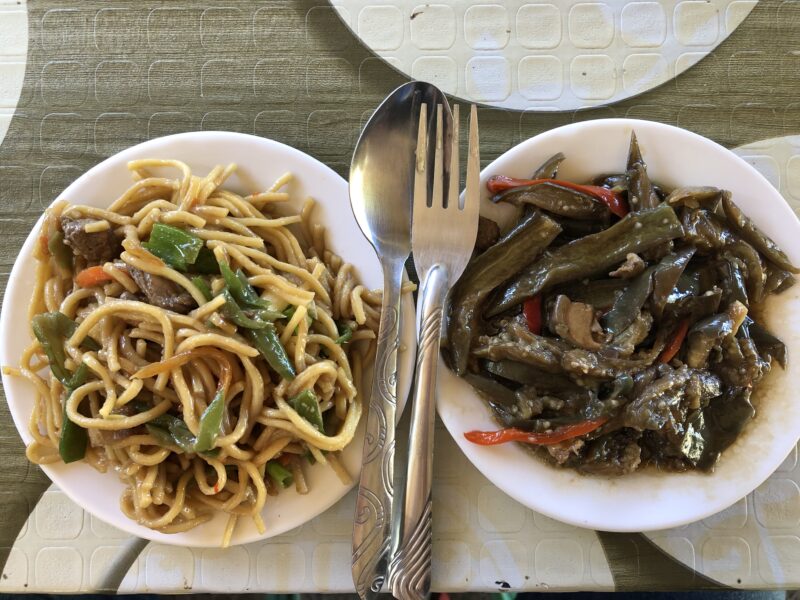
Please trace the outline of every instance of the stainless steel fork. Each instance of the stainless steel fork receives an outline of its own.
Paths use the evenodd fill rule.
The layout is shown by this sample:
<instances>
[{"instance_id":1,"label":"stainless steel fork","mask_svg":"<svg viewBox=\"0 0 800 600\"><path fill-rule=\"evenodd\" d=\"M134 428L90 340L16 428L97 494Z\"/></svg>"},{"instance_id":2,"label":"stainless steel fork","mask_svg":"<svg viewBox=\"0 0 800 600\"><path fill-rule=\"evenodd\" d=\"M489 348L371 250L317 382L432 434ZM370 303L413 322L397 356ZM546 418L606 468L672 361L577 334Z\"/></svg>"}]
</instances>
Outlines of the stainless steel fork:
<instances>
[{"instance_id":1,"label":"stainless steel fork","mask_svg":"<svg viewBox=\"0 0 800 600\"><path fill-rule=\"evenodd\" d=\"M418 347L414 397L412 411L403 517L399 547L390 567L389 584L392 594L400 600L424 599L430 591L432 506L431 495L437 367L444 305L448 291L461 275L472 253L477 233L479 213L479 156L477 114L475 105L471 107L466 185L462 203L459 198L458 106L454 106L449 168L444 166L445 156L443 137L443 105L436 106L436 136L431 199L428 199L427 105L422 103L419 121L412 226L412 252L421 284L418 302ZM444 194L445 179L448 185L448 193Z\"/></svg>"}]
</instances>

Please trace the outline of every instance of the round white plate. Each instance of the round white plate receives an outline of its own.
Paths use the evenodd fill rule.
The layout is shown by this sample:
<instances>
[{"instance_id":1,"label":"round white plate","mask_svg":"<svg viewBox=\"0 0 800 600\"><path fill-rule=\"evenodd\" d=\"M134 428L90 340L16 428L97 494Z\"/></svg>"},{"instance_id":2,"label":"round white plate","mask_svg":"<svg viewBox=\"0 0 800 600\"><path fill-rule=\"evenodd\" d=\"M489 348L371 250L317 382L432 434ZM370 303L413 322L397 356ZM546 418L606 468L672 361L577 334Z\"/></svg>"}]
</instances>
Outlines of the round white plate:
<instances>
[{"instance_id":1,"label":"round white plate","mask_svg":"<svg viewBox=\"0 0 800 600\"><path fill-rule=\"evenodd\" d=\"M395 68L414 79L429 81L447 93L470 101L519 110L571 110L616 102L654 88L693 66L721 43L744 20L756 4L756 0L665 0L644 2L629 0L556 0L536 4L521 0L486 2L480 0L428 3L417 0L393 0L377 3L370 0L330 0L344 22L365 45Z\"/></svg>"},{"instance_id":2,"label":"round white plate","mask_svg":"<svg viewBox=\"0 0 800 600\"><path fill-rule=\"evenodd\" d=\"M298 210L307 197L312 197L318 202L313 217L327 227L328 243L333 250L356 267L362 282L369 288L382 288L381 267L373 249L363 236L350 209L347 182L327 166L300 151L274 141L244 134L225 132L194 132L154 139L128 149L98 164L73 182L58 198L73 202L106 207L130 186L132 180L126 165L128 161L141 158L179 159L187 163L196 174L205 174L218 164L236 163L240 168L225 184L226 188L243 193L262 191L288 170L295 174L295 179L288 188L292 199L290 206ZM211 521L185 533L163 534L141 526L128 518L119 510L119 499L124 487L113 471L102 475L83 462L66 465L60 463L41 466L51 480L77 504L104 521L134 535L163 543L200 547L220 546L226 518L220 513ZM317 464L306 469L309 491L308 495L298 495L292 487L267 500L263 515L267 533L260 535L250 520L242 518L237 525L232 544L243 544L283 533L304 523L325 511L349 491L329 467ZM0 317L0 365L16 365L30 338L27 311L33 287L33 250L41 224L40 220L25 242L11 273ZM3 375L3 385L15 424L26 445L32 440L28 427L34 395L33 387L25 380ZM406 351L400 355L398 397L403 403L410 389L416 344L414 330L414 306L410 295L404 299L401 339ZM345 467L356 479L360 468L363 439L364 417L356 437L342 454Z\"/></svg>"},{"instance_id":3,"label":"round white plate","mask_svg":"<svg viewBox=\"0 0 800 600\"><path fill-rule=\"evenodd\" d=\"M570 470L559 470L543 463L514 443L486 448L467 442L462 434L469 430L497 430L488 408L465 381L458 378L441 364L438 411L448 430L469 459L495 485L521 503L552 518L578 526L607 531L644 531L680 526L725 509L760 485L781 463L800 438L800 408L795 391L800 375L800 284L781 294L771 298L766 305L766 325L788 346L789 362L785 372L777 364L759 387L755 401L757 415L734 445L725 451L713 474L692 473L672 474L648 470L617 478L581 476ZM622 119L580 122L544 133L514 147L483 170L481 184L494 174L526 177L550 155L563 151L566 157L558 176L574 181L586 181L599 174L624 170L631 131L635 129L651 179L669 188L685 185L713 185L733 191L734 202L780 246L795 264L800 264L800 222L778 192L751 165L716 143L688 131L652 122ZM487 215L502 219L501 207L489 205L488 194L482 184L482 196Z\"/></svg>"}]
</instances>

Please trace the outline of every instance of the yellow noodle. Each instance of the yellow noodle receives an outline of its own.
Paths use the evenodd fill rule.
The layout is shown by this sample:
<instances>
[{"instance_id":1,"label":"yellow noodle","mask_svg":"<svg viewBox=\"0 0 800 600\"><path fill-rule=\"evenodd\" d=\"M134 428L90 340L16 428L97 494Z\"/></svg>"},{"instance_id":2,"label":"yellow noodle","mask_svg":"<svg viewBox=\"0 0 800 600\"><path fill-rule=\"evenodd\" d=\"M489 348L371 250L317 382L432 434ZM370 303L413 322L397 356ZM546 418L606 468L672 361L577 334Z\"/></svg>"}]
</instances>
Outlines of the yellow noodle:
<instances>
[{"instance_id":1,"label":"yellow noodle","mask_svg":"<svg viewBox=\"0 0 800 600\"><path fill-rule=\"evenodd\" d=\"M343 485L349 486L353 484L353 479L341 463L339 459L339 452L333 452L328 455L328 462L341 481Z\"/></svg>"},{"instance_id":2,"label":"yellow noodle","mask_svg":"<svg viewBox=\"0 0 800 600\"><path fill-rule=\"evenodd\" d=\"M170 213L178 208L175 204L162 199L149 202L132 215L132 222L137 223L141 222L146 215L154 209L158 209L163 212Z\"/></svg>"},{"instance_id":3,"label":"yellow noodle","mask_svg":"<svg viewBox=\"0 0 800 600\"><path fill-rule=\"evenodd\" d=\"M225 208L221 207L206 205L201 206L197 206L193 208L193 212L206 220L210 220L217 221L228 216L229 210Z\"/></svg>"},{"instance_id":4,"label":"yellow noodle","mask_svg":"<svg viewBox=\"0 0 800 600\"><path fill-rule=\"evenodd\" d=\"M264 241L262 238L243 235L228 232L216 231L211 231L196 229L192 229L191 232L202 239L207 240L222 241L233 244L254 248L264 248Z\"/></svg>"},{"instance_id":5,"label":"yellow noodle","mask_svg":"<svg viewBox=\"0 0 800 600\"><path fill-rule=\"evenodd\" d=\"M286 436L277 439L255 456L253 460L253 463L258 466L265 464L280 453L293 439L291 436Z\"/></svg>"},{"instance_id":6,"label":"yellow noodle","mask_svg":"<svg viewBox=\"0 0 800 600\"><path fill-rule=\"evenodd\" d=\"M162 190L173 190L177 184L176 181L163 178L149 178L135 182L121 197L111 204L108 210L112 212L121 212L124 206L137 200L137 195L143 190L153 189Z\"/></svg>"},{"instance_id":7,"label":"yellow noodle","mask_svg":"<svg viewBox=\"0 0 800 600\"><path fill-rule=\"evenodd\" d=\"M184 211L176 211L163 214L161 218L161 222L173 225L185 225L196 228L201 228L206 226L206 220L199 215Z\"/></svg>"},{"instance_id":8,"label":"yellow noodle","mask_svg":"<svg viewBox=\"0 0 800 600\"><path fill-rule=\"evenodd\" d=\"M236 339L213 333L197 334L181 342L177 350L181 352L204 346L209 346L223 348L241 356L251 357L255 357L259 355L258 350Z\"/></svg>"},{"instance_id":9,"label":"yellow noodle","mask_svg":"<svg viewBox=\"0 0 800 600\"><path fill-rule=\"evenodd\" d=\"M89 217L102 220L106 220L117 225L125 225L131 223L131 217L119 214L110 209L107 210L89 206L81 206L80 217L84 218ZM73 207L70 207L68 210L64 211L64 216L74 217Z\"/></svg>"},{"instance_id":10,"label":"yellow noodle","mask_svg":"<svg viewBox=\"0 0 800 600\"><path fill-rule=\"evenodd\" d=\"M258 286L267 286L271 288L273 292L279 292L289 304L301 305L306 304L313 299L313 293L298 288L285 279L277 275L271 274L262 274L248 279L251 283Z\"/></svg>"},{"instance_id":11,"label":"yellow noodle","mask_svg":"<svg viewBox=\"0 0 800 600\"><path fill-rule=\"evenodd\" d=\"M275 192L292 181L294 177L291 172L286 172L278 178L268 190L270 192Z\"/></svg>"},{"instance_id":12,"label":"yellow noodle","mask_svg":"<svg viewBox=\"0 0 800 600\"><path fill-rule=\"evenodd\" d=\"M297 223L301 220L299 216L289 216L271 219L255 218L237 218L232 220L246 227L264 227L268 228L281 227Z\"/></svg>"},{"instance_id":13,"label":"yellow noodle","mask_svg":"<svg viewBox=\"0 0 800 600\"><path fill-rule=\"evenodd\" d=\"M127 291L131 293L134 293L138 291L138 287L135 282L127 272L112 263L105 263L103 266L103 271L113 278L117 282Z\"/></svg>"},{"instance_id":14,"label":"yellow noodle","mask_svg":"<svg viewBox=\"0 0 800 600\"><path fill-rule=\"evenodd\" d=\"M268 202L284 202L289 200L290 198L289 194L284 192L264 192L259 194L255 194L247 197L246 200L255 205L262 205Z\"/></svg>"},{"instance_id":15,"label":"yellow noodle","mask_svg":"<svg viewBox=\"0 0 800 600\"><path fill-rule=\"evenodd\" d=\"M93 233L110 230L110 223L105 219L101 219L85 225L83 230L87 233Z\"/></svg>"},{"instance_id":16,"label":"yellow noodle","mask_svg":"<svg viewBox=\"0 0 800 600\"><path fill-rule=\"evenodd\" d=\"M147 454L131 450L129 450L129 456L136 462L141 465L146 465L150 466L158 464L164 461L168 457L171 452L171 450L167 448L160 448L151 454Z\"/></svg>"},{"instance_id":17,"label":"yellow noodle","mask_svg":"<svg viewBox=\"0 0 800 600\"><path fill-rule=\"evenodd\" d=\"M232 538L233 532L239 515L234 514L230 514L224 531L222 544L220 545L224 548L229 547Z\"/></svg>"},{"instance_id":18,"label":"yellow noodle","mask_svg":"<svg viewBox=\"0 0 800 600\"><path fill-rule=\"evenodd\" d=\"M119 283L115 281L107 283L102 287L104 295L111 297L119 296L126 289Z\"/></svg>"},{"instance_id":19,"label":"yellow noodle","mask_svg":"<svg viewBox=\"0 0 800 600\"><path fill-rule=\"evenodd\" d=\"M225 303L225 298L220 295L209 301L200 305L200 307L191 312L191 316L201 321L208 317L213 313L221 308Z\"/></svg>"},{"instance_id":20,"label":"yellow noodle","mask_svg":"<svg viewBox=\"0 0 800 600\"><path fill-rule=\"evenodd\" d=\"M305 321L306 315L308 311L306 307L301 305L302 306L297 306L293 316L286 325L280 341L285 345L293 334L293 333L300 323Z\"/></svg>"},{"instance_id":21,"label":"yellow noodle","mask_svg":"<svg viewBox=\"0 0 800 600\"><path fill-rule=\"evenodd\" d=\"M324 465L327 465L327 461L324 454L315 446L312 444L307 446L316 461Z\"/></svg>"},{"instance_id":22,"label":"yellow noodle","mask_svg":"<svg viewBox=\"0 0 800 600\"><path fill-rule=\"evenodd\" d=\"M307 494L309 490L302 470L296 461L291 461L290 467L295 485L295 488L298 494L303 495Z\"/></svg>"}]
</instances>

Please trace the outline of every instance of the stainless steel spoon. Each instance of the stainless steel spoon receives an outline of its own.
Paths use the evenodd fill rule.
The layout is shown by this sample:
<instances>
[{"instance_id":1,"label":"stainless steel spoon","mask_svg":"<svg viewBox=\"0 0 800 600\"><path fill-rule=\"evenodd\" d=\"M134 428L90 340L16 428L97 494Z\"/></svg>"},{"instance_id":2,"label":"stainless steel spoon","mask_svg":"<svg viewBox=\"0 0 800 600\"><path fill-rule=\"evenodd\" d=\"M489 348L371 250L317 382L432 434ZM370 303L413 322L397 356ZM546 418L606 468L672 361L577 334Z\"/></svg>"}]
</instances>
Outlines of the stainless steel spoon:
<instances>
[{"instance_id":1,"label":"stainless steel spoon","mask_svg":"<svg viewBox=\"0 0 800 600\"><path fill-rule=\"evenodd\" d=\"M357 497L352 544L352 573L356 590L363 599L373 598L379 593L386 578L393 548L394 494L393 474L394 470L397 356L400 326L400 296L403 268L411 248L411 227L419 105L424 102L434 106L447 100L435 86L420 82L410 82L394 90L375 111L363 130L355 149L350 172L350 194L352 210L363 233L374 247L382 264L384 280L382 309L377 345L372 390L367 418L362 466Z\"/></svg>"}]
</instances>

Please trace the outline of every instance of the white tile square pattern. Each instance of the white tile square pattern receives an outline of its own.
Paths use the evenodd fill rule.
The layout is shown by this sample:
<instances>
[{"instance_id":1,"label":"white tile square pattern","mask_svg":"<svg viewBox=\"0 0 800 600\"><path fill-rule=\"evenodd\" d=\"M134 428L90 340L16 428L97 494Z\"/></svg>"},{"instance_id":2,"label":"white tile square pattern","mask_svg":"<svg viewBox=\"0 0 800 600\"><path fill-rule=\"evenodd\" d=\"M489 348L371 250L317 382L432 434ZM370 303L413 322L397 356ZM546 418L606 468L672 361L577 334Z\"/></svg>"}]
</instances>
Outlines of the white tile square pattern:
<instances>
[{"instance_id":1,"label":"white tile square pattern","mask_svg":"<svg viewBox=\"0 0 800 600\"><path fill-rule=\"evenodd\" d=\"M466 10L464 18L464 33L466 42L473 50L499 50L507 45L511 31L507 11L502 5L494 5L480 5L472 6Z\"/></svg>"},{"instance_id":2,"label":"white tile square pattern","mask_svg":"<svg viewBox=\"0 0 800 600\"><path fill-rule=\"evenodd\" d=\"M580 3L573 6L569 13L569 36L575 47L583 49L603 49L610 45L614 37L615 28L613 11L608 4L599 2Z\"/></svg>"},{"instance_id":3,"label":"white tile square pattern","mask_svg":"<svg viewBox=\"0 0 800 600\"><path fill-rule=\"evenodd\" d=\"M411 33L411 43L421 51L434 50L447 50L456 42L456 15L454 9L445 4L432 4L430 5L419 5L413 8L409 16Z\"/></svg>"},{"instance_id":4,"label":"white tile square pattern","mask_svg":"<svg viewBox=\"0 0 800 600\"><path fill-rule=\"evenodd\" d=\"M403 39L404 25L401 11L397 7L391 6L366 6L358 13L358 33L372 47L378 50L395 50L400 47Z\"/></svg>"},{"instance_id":5,"label":"white tile square pattern","mask_svg":"<svg viewBox=\"0 0 800 600\"><path fill-rule=\"evenodd\" d=\"M563 65L558 57L546 55L540 56L529 56L522 59L519 64L518 77L520 92L526 98L533 100L555 100L559 98L563 90Z\"/></svg>"},{"instance_id":6,"label":"white tile square pattern","mask_svg":"<svg viewBox=\"0 0 800 600\"><path fill-rule=\"evenodd\" d=\"M620 26L622 38L627 45L633 47L657 47L661 45L667 36L667 21L663 6L658 2L631 2L622 9Z\"/></svg>"},{"instance_id":7,"label":"white tile square pattern","mask_svg":"<svg viewBox=\"0 0 800 600\"><path fill-rule=\"evenodd\" d=\"M516 20L516 30L518 42L525 48L534 49L546 49L555 48L560 44L562 35L561 14L559 8L552 4L525 4L518 9Z\"/></svg>"}]
</instances>

